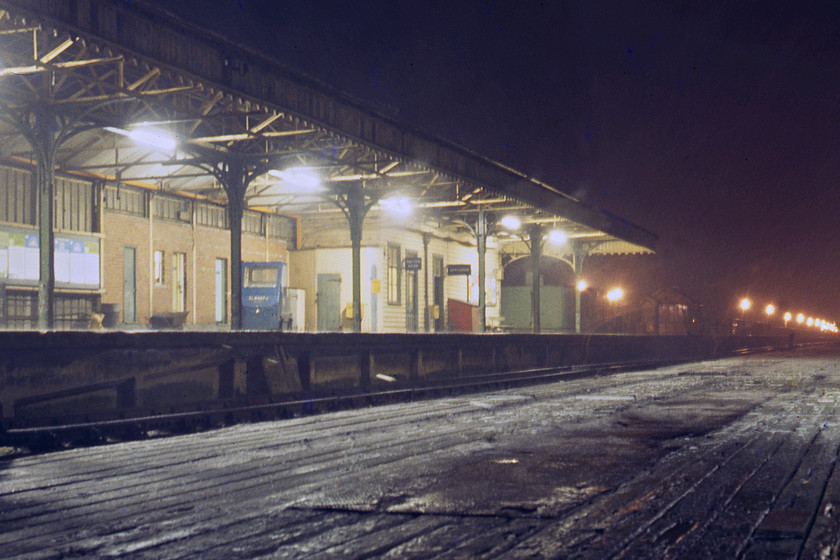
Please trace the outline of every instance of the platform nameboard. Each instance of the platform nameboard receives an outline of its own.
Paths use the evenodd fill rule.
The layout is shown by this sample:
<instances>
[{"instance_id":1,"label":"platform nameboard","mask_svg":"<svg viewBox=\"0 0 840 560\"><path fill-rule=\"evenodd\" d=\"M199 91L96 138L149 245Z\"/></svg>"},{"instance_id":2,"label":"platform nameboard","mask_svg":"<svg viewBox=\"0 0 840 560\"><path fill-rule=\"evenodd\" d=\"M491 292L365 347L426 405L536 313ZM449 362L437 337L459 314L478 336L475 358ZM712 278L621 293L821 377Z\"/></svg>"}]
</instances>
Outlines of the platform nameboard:
<instances>
[{"instance_id":1,"label":"platform nameboard","mask_svg":"<svg viewBox=\"0 0 840 560\"><path fill-rule=\"evenodd\" d=\"M451 276L454 275L471 275L471 264L453 264L451 265L447 265L447 275Z\"/></svg>"}]
</instances>

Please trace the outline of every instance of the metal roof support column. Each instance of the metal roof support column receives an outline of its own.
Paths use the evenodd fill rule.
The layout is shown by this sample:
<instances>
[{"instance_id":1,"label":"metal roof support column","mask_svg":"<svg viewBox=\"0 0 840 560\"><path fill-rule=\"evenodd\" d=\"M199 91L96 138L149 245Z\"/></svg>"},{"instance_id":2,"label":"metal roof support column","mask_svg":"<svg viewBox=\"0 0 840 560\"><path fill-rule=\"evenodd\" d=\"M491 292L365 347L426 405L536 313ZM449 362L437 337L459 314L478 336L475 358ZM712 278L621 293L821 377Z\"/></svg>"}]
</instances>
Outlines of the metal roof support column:
<instances>
[{"instance_id":1,"label":"metal roof support column","mask_svg":"<svg viewBox=\"0 0 840 560\"><path fill-rule=\"evenodd\" d=\"M39 329L50 329L54 327L55 275L54 254L54 177L56 148L69 134L65 118L59 118L47 102L37 102L29 107L17 110L13 110L0 101L2 119L18 129L32 148L36 161L34 179L38 208L39 255L38 302L37 324Z\"/></svg>"},{"instance_id":2,"label":"metal roof support column","mask_svg":"<svg viewBox=\"0 0 840 560\"><path fill-rule=\"evenodd\" d=\"M363 228L363 221L370 206L366 207L361 183L353 183L347 191L346 208L346 213L349 223L352 248L352 299L353 319L352 324L353 332L361 332L361 247Z\"/></svg>"},{"instance_id":3,"label":"metal roof support column","mask_svg":"<svg viewBox=\"0 0 840 560\"><path fill-rule=\"evenodd\" d=\"M49 329L54 327L55 317L54 208L56 151L65 141L82 132L102 127L89 121L89 116L96 110L110 104L125 101L124 98L105 100L93 103L68 104L60 106L52 102L55 77L51 71L44 74L43 90L35 93L40 98L30 104L13 109L0 98L0 119L18 130L31 146L36 162L34 177L38 206L39 250L38 311L38 328Z\"/></svg>"},{"instance_id":4,"label":"metal roof support column","mask_svg":"<svg viewBox=\"0 0 840 560\"><path fill-rule=\"evenodd\" d=\"M431 319L429 303L429 266L428 251L430 239L431 237L429 233L424 232L422 236L424 248L423 264L424 286L424 328L425 332L431 332Z\"/></svg>"},{"instance_id":5,"label":"metal roof support column","mask_svg":"<svg viewBox=\"0 0 840 560\"><path fill-rule=\"evenodd\" d=\"M253 180L267 171L270 166L263 155L251 156L239 152L229 151L216 151L204 150L194 146L190 149L202 161L196 165L213 175L219 182L225 191L228 201L227 209L228 213L230 234L231 312L231 329L239 331L242 327L242 222L246 205L245 200L246 191Z\"/></svg>"},{"instance_id":6,"label":"metal roof support column","mask_svg":"<svg viewBox=\"0 0 840 560\"><path fill-rule=\"evenodd\" d=\"M485 279L486 273L486 253L487 229L487 218L484 210L479 210L476 225L475 234L477 242L478 260L478 298L479 332L486 333L486 283Z\"/></svg>"},{"instance_id":7,"label":"metal roof support column","mask_svg":"<svg viewBox=\"0 0 840 560\"><path fill-rule=\"evenodd\" d=\"M49 107L45 104L38 107L31 117L33 121L33 147L37 160L35 176L39 213L39 269L38 292L38 327L43 330L55 327L55 273L54 250L54 178L56 138L51 126L55 120Z\"/></svg>"},{"instance_id":8,"label":"metal roof support column","mask_svg":"<svg viewBox=\"0 0 840 560\"><path fill-rule=\"evenodd\" d=\"M541 257L543 245L542 238L542 226L539 224L531 224L528 229L532 263L532 309L533 333L540 333L541 329L540 304L540 283Z\"/></svg>"},{"instance_id":9,"label":"metal roof support column","mask_svg":"<svg viewBox=\"0 0 840 560\"><path fill-rule=\"evenodd\" d=\"M267 164L261 161L255 165L250 165L244 154L233 152L202 154L205 163L201 166L213 174L225 190L228 201L227 208L228 212L230 236L231 310L231 329L239 331L242 327L242 224L245 207L245 193L252 180L257 176L265 172Z\"/></svg>"},{"instance_id":10,"label":"metal roof support column","mask_svg":"<svg viewBox=\"0 0 840 560\"><path fill-rule=\"evenodd\" d=\"M223 183L228 199L228 208L230 232L231 286L231 328L235 330L242 330L242 260L241 256L242 236L242 223L244 212L244 195L247 185L244 180L244 167L241 158L235 158L229 169L228 180Z\"/></svg>"},{"instance_id":11,"label":"metal roof support column","mask_svg":"<svg viewBox=\"0 0 840 560\"><path fill-rule=\"evenodd\" d=\"M575 279L575 332L580 333L582 329L582 317L581 302L582 296L581 291L577 286L582 279L583 265L585 257L592 253L602 242L598 241L586 241L578 240L572 242L573 260L573 264Z\"/></svg>"},{"instance_id":12,"label":"metal roof support column","mask_svg":"<svg viewBox=\"0 0 840 560\"><path fill-rule=\"evenodd\" d=\"M586 251L579 243L573 243L573 259L575 283L575 332L579 334L581 333L581 301L582 293L578 286L579 283L582 279L582 269L583 261Z\"/></svg>"}]
</instances>

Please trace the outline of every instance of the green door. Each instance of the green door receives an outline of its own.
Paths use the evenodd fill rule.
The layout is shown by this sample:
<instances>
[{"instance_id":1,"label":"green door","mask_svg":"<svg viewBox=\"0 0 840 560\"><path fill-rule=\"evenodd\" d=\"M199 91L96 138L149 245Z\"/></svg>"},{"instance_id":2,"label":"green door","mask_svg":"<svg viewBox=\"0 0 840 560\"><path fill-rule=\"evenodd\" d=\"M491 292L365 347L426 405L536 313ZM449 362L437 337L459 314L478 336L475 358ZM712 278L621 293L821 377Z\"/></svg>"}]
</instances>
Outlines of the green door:
<instances>
[{"instance_id":1,"label":"green door","mask_svg":"<svg viewBox=\"0 0 840 560\"><path fill-rule=\"evenodd\" d=\"M444 292L443 257L439 255L433 255L433 304L438 308L438 315L434 322L434 328L435 332L443 332L445 323L444 320Z\"/></svg>"},{"instance_id":2,"label":"green door","mask_svg":"<svg viewBox=\"0 0 840 560\"><path fill-rule=\"evenodd\" d=\"M418 329L418 270L406 270L405 276L406 284L405 290L406 298L405 302L406 332L416 332ZM406 251L406 259L417 257L417 253L410 251Z\"/></svg>"},{"instance_id":3,"label":"green door","mask_svg":"<svg viewBox=\"0 0 840 560\"><path fill-rule=\"evenodd\" d=\"M341 326L340 305L340 293L341 277L337 274L319 274L317 277L317 292L316 296L317 318L317 327L319 331L339 331Z\"/></svg>"},{"instance_id":4,"label":"green door","mask_svg":"<svg viewBox=\"0 0 840 560\"><path fill-rule=\"evenodd\" d=\"M226 323L227 319L227 260L222 258L217 258L215 262L215 320L217 324Z\"/></svg>"}]
</instances>

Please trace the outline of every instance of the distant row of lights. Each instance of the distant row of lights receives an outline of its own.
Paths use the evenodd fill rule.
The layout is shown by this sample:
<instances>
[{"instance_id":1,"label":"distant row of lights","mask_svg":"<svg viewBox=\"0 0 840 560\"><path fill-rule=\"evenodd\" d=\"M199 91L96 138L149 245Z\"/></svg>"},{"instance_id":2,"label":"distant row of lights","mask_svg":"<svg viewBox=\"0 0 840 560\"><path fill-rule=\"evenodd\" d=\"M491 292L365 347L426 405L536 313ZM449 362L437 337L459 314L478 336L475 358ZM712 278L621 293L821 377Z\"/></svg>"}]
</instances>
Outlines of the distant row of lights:
<instances>
[{"instance_id":1,"label":"distant row of lights","mask_svg":"<svg viewBox=\"0 0 840 560\"><path fill-rule=\"evenodd\" d=\"M798 325L810 327L834 333L840 332L836 323L813 317L807 317L802 313L798 313L795 320ZM742 311L746 312L752 307L752 303L748 298L743 298L739 305ZM775 305L768 304L764 310L768 318L775 314L776 310ZM785 312L783 319L786 327L794 318L792 312Z\"/></svg>"},{"instance_id":2,"label":"distant row of lights","mask_svg":"<svg viewBox=\"0 0 840 560\"><path fill-rule=\"evenodd\" d=\"M619 301L623 299L625 295L624 290L620 287L615 287L606 292L605 296L607 300L614 303ZM580 280L576 285L576 289L580 292L586 291L589 287L588 283L584 280Z\"/></svg>"}]
</instances>

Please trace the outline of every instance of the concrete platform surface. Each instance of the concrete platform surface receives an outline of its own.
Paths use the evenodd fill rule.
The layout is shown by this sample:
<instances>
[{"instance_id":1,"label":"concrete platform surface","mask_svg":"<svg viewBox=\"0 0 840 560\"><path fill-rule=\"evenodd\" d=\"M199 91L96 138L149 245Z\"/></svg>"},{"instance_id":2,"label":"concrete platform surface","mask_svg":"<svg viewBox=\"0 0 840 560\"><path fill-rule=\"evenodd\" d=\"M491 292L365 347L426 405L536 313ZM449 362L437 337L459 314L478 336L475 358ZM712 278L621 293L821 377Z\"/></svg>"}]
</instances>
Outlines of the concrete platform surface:
<instances>
[{"instance_id":1,"label":"concrete platform surface","mask_svg":"<svg viewBox=\"0 0 840 560\"><path fill-rule=\"evenodd\" d=\"M0 557L29 558L583 558L745 558L837 558L840 535L840 475L835 469L840 443L840 351L825 348L742 357L503 391L234 427L206 433L92 448L0 461Z\"/></svg>"}]
</instances>

